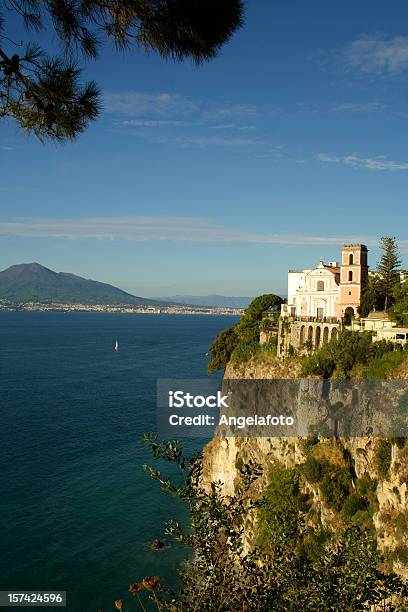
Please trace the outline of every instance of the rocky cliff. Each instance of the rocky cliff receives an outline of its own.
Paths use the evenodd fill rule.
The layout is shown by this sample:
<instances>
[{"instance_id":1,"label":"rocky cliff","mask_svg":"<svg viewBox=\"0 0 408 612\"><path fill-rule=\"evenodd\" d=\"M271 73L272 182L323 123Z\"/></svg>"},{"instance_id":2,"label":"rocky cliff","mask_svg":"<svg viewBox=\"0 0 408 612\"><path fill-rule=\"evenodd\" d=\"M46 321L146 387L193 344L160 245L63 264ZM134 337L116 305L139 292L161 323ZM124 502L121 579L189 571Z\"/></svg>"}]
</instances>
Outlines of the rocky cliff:
<instances>
[{"instance_id":1,"label":"rocky cliff","mask_svg":"<svg viewBox=\"0 0 408 612\"><path fill-rule=\"evenodd\" d=\"M365 525L375 533L380 549L386 553L390 564L399 573L408 578L408 442L400 438L381 439L370 436L361 437L305 438L231 437L220 431L206 447L204 453L204 477L206 482L222 481L225 495L233 494L239 479L239 466L251 460L261 465L263 469L263 475L255 484L252 493L255 497L260 496L267 486L271 474L277 466L299 469L302 475L302 486L310 501L308 521L319 525L334 534L346 523ZM239 366L228 364L224 379L266 379L299 378L301 370L301 359L296 357L283 360L269 360L266 364L258 359ZM248 547L257 528L257 516L248 517L247 538ZM408 364L404 363L398 371L393 373L393 378L408 378Z\"/></svg>"}]
</instances>

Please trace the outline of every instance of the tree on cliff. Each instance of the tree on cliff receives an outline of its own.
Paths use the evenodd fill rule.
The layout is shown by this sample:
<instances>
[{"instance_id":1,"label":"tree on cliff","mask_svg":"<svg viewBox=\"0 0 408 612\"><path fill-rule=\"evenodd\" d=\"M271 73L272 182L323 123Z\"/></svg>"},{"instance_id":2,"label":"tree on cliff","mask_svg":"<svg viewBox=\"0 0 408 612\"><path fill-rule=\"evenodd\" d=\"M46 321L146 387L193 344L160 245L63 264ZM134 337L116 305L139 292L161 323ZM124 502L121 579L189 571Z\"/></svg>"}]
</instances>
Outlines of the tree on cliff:
<instances>
[{"instance_id":1,"label":"tree on cliff","mask_svg":"<svg viewBox=\"0 0 408 612\"><path fill-rule=\"evenodd\" d=\"M404 326L408 326L408 279L405 282L397 286L394 294L395 302L391 309L391 313L393 317L396 321L398 325Z\"/></svg>"},{"instance_id":2,"label":"tree on cliff","mask_svg":"<svg viewBox=\"0 0 408 612\"><path fill-rule=\"evenodd\" d=\"M101 107L99 90L94 82L81 83L77 62L79 58L96 59L101 45L107 41L112 42L116 48L123 49L138 47L146 51L154 51L166 59L181 60L189 58L198 64L215 57L221 48L242 24L243 14L243 0L12 0L4 4L9 13L21 19L26 32L52 27L63 49L61 57L49 56L37 43L28 42L23 49L23 43L12 39L11 31L5 31L6 19L0 12L0 118L13 118L22 129L35 133L41 139L47 138L61 141L75 138L97 117Z\"/></svg>"},{"instance_id":3,"label":"tree on cliff","mask_svg":"<svg viewBox=\"0 0 408 612\"><path fill-rule=\"evenodd\" d=\"M284 301L280 296L273 294L264 294L254 299L246 309L244 314L238 323L230 328L223 330L215 339L210 348L211 359L208 366L208 371L210 374L219 369L224 369L230 360L235 349L239 346L247 348L254 349L259 345L259 334L263 313L267 311L276 311Z\"/></svg>"},{"instance_id":4,"label":"tree on cliff","mask_svg":"<svg viewBox=\"0 0 408 612\"><path fill-rule=\"evenodd\" d=\"M396 287L400 282L400 272L401 261L395 237L382 237L380 243L383 252L378 265L378 270L380 274L381 284L384 297L384 310L387 310L391 304L394 298L394 294Z\"/></svg>"},{"instance_id":5,"label":"tree on cliff","mask_svg":"<svg viewBox=\"0 0 408 612\"><path fill-rule=\"evenodd\" d=\"M211 358L208 367L208 373L211 374L220 369L225 369L225 368L231 357L233 351L236 347L239 341L239 339L235 331L235 325L220 332L215 339L210 348Z\"/></svg>"},{"instance_id":6,"label":"tree on cliff","mask_svg":"<svg viewBox=\"0 0 408 612\"><path fill-rule=\"evenodd\" d=\"M280 296L273 294L264 294L257 297L249 304L244 314L236 326L236 331L241 341L247 342L247 343L259 341L259 325L265 312L270 311L276 311L284 301Z\"/></svg>"},{"instance_id":7,"label":"tree on cliff","mask_svg":"<svg viewBox=\"0 0 408 612\"><path fill-rule=\"evenodd\" d=\"M380 241L380 246L382 254L377 267L377 274L369 277L366 287L364 289L362 302L360 313L365 317L374 308L377 310L387 310L395 300L395 294L400 282L400 276L399 272L401 264L397 242L394 237L382 237Z\"/></svg>"}]
</instances>

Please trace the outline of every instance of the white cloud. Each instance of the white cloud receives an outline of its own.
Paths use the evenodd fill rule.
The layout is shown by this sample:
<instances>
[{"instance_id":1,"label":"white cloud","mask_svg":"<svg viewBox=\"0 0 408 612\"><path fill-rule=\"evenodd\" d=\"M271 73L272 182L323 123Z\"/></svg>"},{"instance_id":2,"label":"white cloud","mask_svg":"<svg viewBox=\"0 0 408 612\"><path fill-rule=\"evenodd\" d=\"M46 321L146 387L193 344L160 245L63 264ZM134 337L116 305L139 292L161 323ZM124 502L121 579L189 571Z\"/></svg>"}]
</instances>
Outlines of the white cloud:
<instances>
[{"instance_id":1,"label":"white cloud","mask_svg":"<svg viewBox=\"0 0 408 612\"><path fill-rule=\"evenodd\" d=\"M358 39L352 42L343 52L343 59L347 68L356 69L361 72L367 74L389 74L393 75L401 73L408 69L408 36L398 36L388 39L377 37L371 37L367 36Z\"/></svg>"},{"instance_id":2,"label":"white cloud","mask_svg":"<svg viewBox=\"0 0 408 612\"><path fill-rule=\"evenodd\" d=\"M376 171L393 171L408 170L408 162L401 162L389 160L384 156L377 156L373 158L364 158L354 154L339 157L329 156L323 153L319 153L316 157L319 161L331 163L337 163L357 168L363 168Z\"/></svg>"},{"instance_id":3,"label":"white cloud","mask_svg":"<svg viewBox=\"0 0 408 612\"><path fill-rule=\"evenodd\" d=\"M180 126L184 122L173 120L146 120L132 119L130 120L126 120L122 122L123 127L124 126L147 127L165 127Z\"/></svg>"},{"instance_id":4,"label":"white cloud","mask_svg":"<svg viewBox=\"0 0 408 612\"><path fill-rule=\"evenodd\" d=\"M209 120L219 120L237 117L254 117L258 115L259 111L255 105L247 104L232 104L225 107L217 107L212 104L213 108L207 108L204 114L205 118Z\"/></svg>"},{"instance_id":5,"label":"white cloud","mask_svg":"<svg viewBox=\"0 0 408 612\"><path fill-rule=\"evenodd\" d=\"M229 123L231 124L222 124L209 126L210 129L215 130L230 130L245 131L252 130L256 129L254 125L241 125L233 123Z\"/></svg>"},{"instance_id":6,"label":"white cloud","mask_svg":"<svg viewBox=\"0 0 408 612\"><path fill-rule=\"evenodd\" d=\"M370 246L377 246L378 237L361 236L326 236L249 232L244 230L214 225L204 219L179 217L143 216L129 216L125 217L62 219L35 219L0 223L0 236L54 238L76 240L80 239L121 240L137 242L154 241L171 241L195 243L238 243L317 246L322 245L340 245L347 241L362 242ZM399 242L401 249L408 249L408 239Z\"/></svg>"},{"instance_id":7,"label":"white cloud","mask_svg":"<svg viewBox=\"0 0 408 612\"><path fill-rule=\"evenodd\" d=\"M336 105L332 107L331 112L345 112L358 113L375 112L379 112L385 109L387 106L379 102L369 102L365 103L345 103Z\"/></svg>"},{"instance_id":8,"label":"white cloud","mask_svg":"<svg viewBox=\"0 0 408 612\"><path fill-rule=\"evenodd\" d=\"M254 117L258 115L258 108L253 104L237 103L220 106L218 101L210 100L196 100L179 94L163 93L150 94L135 91L121 92L105 91L104 96L104 108L107 113L126 115L130 117L136 117L144 115L157 116L176 116L194 113L200 116L205 121L209 121L236 118Z\"/></svg>"},{"instance_id":9,"label":"white cloud","mask_svg":"<svg viewBox=\"0 0 408 612\"><path fill-rule=\"evenodd\" d=\"M104 95L104 108L107 113L122 114L132 117L149 114L154 115L181 114L190 113L196 109L196 103L192 100L186 97L175 94L164 93L150 94L132 91L126 92L117 92L107 91Z\"/></svg>"},{"instance_id":10,"label":"white cloud","mask_svg":"<svg viewBox=\"0 0 408 612\"><path fill-rule=\"evenodd\" d=\"M155 134L137 131L130 134L151 143L162 145L175 145L184 148L204 148L213 146L230 147L234 147L257 146L263 144L262 140L256 139L236 137L232 135L230 137L214 136L187 135L183 136L177 134L173 135L159 136Z\"/></svg>"},{"instance_id":11,"label":"white cloud","mask_svg":"<svg viewBox=\"0 0 408 612\"><path fill-rule=\"evenodd\" d=\"M224 137L208 136L210 137L202 136L187 136L185 137L177 137L164 139L160 139L160 143L166 143L177 144L183 147L190 147L203 148L211 146L232 147L254 146L263 144L262 140L255 139L231 137Z\"/></svg>"}]
</instances>

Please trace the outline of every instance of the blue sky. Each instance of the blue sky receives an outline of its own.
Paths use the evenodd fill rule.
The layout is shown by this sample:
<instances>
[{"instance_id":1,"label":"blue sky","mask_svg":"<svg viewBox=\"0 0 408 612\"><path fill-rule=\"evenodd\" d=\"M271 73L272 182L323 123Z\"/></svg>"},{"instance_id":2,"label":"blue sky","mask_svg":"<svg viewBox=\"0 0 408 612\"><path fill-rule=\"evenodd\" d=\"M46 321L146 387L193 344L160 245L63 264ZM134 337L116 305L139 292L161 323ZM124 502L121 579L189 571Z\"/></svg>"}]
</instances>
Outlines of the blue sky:
<instances>
[{"instance_id":1,"label":"blue sky","mask_svg":"<svg viewBox=\"0 0 408 612\"><path fill-rule=\"evenodd\" d=\"M322 256L327 260L338 259L342 241L361 241L368 244L373 268L378 258L377 239L384 234L398 237L404 262L408 268L408 236L406 214L408 167L407 133L408 119L408 3L401 1L315 2L258 0L247 3L245 23L217 59L199 68L188 62L174 64L140 51L124 54L105 48L99 61L86 64L86 75L96 80L104 93L104 110L100 118L76 142L63 145L43 144L21 133L12 123L0 122L0 269L16 263L37 261L55 270L70 272L111 283L139 295L206 294L253 295L271 291L286 292L286 269L311 266ZM13 36L21 36L15 22Z\"/></svg>"}]
</instances>

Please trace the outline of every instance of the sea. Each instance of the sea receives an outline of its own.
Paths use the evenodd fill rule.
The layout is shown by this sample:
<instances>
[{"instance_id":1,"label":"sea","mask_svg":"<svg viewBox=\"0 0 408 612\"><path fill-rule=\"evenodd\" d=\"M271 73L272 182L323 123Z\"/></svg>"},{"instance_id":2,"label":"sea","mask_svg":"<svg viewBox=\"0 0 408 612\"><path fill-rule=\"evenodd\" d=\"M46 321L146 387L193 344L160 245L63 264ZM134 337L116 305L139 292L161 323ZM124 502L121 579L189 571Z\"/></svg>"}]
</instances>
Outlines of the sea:
<instances>
[{"instance_id":1,"label":"sea","mask_svg":"<svg viewBox=\"0 0 408 612\"><path fill-rule=\"evenodd\" d=\"M162 491L143 469L145 463L154 464L150 451L140 442L144 432L155 432L156 380L162 378L207 378L208 348L218 332L236 322L238 317L194 315L24 312L1 312L0 321L0 590L21 590L66 591L68 612L115 611L114 600L123 599L123 611L133 610L127 584L140 581L144 576L159 575L164 584L177 587L177 569L191 553L165 537L164 523L171 519L187 521L186 511L181 502ZM207 440L184 440L187 455L200 449ZM156 538L164 538L167 546L155 552L148 544ZM118 339L119 351L113 350Z\"/></svg>"}]
</instances>

